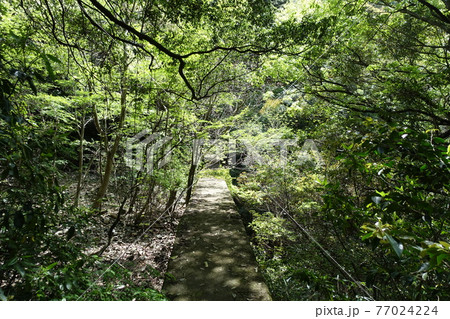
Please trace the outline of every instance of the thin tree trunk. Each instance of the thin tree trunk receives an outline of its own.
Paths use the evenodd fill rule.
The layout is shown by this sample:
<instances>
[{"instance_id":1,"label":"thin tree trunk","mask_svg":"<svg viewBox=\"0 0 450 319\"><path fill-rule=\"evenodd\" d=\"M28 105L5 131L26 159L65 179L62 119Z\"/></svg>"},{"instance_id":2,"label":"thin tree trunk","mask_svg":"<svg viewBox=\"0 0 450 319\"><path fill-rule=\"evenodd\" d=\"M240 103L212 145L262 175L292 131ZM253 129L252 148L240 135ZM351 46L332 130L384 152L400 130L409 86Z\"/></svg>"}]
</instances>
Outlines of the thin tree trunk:
<instances>
[{"instance_id":1,"label":"thin tree trunk","mask_svg":"<svg viewBox=\"0 0 450 319\"><path fill-rule=\"evenodd\" d=\"M85 126L85 122L86 118L85 113L85 107L83 104L82 111L82 119L80 135L80 141L78 159L78 174L77 187L74 202L74 206L78 208L81 190L81 186L83 177L83 171L84 149L84 144Z\"/></svg>"},{"instance_id":2,"label":"thin tree trunk","mask_svg":"<svg viewBox=\"0 0 450 319\"><path fill-rule=\"evenodd\" d=\"M115 227L117 226L120 221L122 216L125 212L124 206L127 200L126 196L125 198L122 202L120 207L116 218L113 223L110 227L108 231L108 236L107 241L103 247L98 251L92 254L93 255L101 256L110 245L114 232Z\"/></svg>"},{"instance_id":3,"label":"thin tree trunk","mask_svg":"<svg viewBox=\"0 0 450 319\"><path fill-rule=\"evenodd\" d=\"M83 175L84 147L84 142L86 123L86 106L83 102L81 111L82 113L81 125L80 136L79 135L80 141L79 147L78 162L78 170L77 187L74 202L74 206L77 207L79 206L79 201L81 192L81 188L83 179ZM89 96L93 95L92 94L93 89L92 87L92 83L89 79L88 82L87 80Z\"/></svg>"},{"instance_id":4,"label":"thin tree trunk","mask_svg":"<svg viewBox=\"0 0 450 319\"><path fill-rule=\"evenodd\" d=\"M105 172L104 172L100 187L97 194L92 207L95 210L101 210L101 205L107 190L113 168L114 161L114 157L118 149L122 135L122 130L126 114L126 105L127 91L122 84L121 101L121 112L119 121L119 125L114 143L110 150L107 153L105 168Z\"/></svg>"},{"instance_id":5,"label":"thin tree trunk","mask_svg":"<svg viewBox=\"0 0 450 319\"><path fill-rule=\"evenodd\" d=\"M192 162L191 165L190 170L189 172L187 185L186 200L185 198L186 205L188 204L191 198L192 192L192 188L194 183L194 179L196 170L196 164L195 166Z\"/></svg>"},{"instance_id":6,"label":"thin tree trunk","mask_svg":"<svg viewBox=\"0 0 450 319\"><path fill-rule=\"evenodd\" d=\"M175 190L170 190L169 198L166 205L165 212L166 212L170 215L174 212L175 208L175 206L174 204L176 199L177 193L177 191Z\"/></svg>"},{"instance_id":7,"label":"thin tree trunk","mask_svg":"<svg viewBox=\"0 0 450 319\"><path fill-rule=\"evenodd\" d=\"M188 204L191 198L193 185L194 184L195 176L197 168L201 153L201 141L200 141L196 139L193 142L193 147L191 159L191 164L188 176L187 186L186 197L186 205Z\"/></svg>"},{"instance_id":8,"label":"thin tree trunk","mask_svg":"<svg viewBox=\"0 0 450 319\"><path fill-rule=\"evenodd\" d=\"M141 222L143 215L149 207L153 198L153 194L155 186L155 182L153 179L150 183L149 188L147 195L147 198L145 203L139 211L140 212L136 213L134 223L135 225L139 225Z\"/></svg>"}]
</instances>

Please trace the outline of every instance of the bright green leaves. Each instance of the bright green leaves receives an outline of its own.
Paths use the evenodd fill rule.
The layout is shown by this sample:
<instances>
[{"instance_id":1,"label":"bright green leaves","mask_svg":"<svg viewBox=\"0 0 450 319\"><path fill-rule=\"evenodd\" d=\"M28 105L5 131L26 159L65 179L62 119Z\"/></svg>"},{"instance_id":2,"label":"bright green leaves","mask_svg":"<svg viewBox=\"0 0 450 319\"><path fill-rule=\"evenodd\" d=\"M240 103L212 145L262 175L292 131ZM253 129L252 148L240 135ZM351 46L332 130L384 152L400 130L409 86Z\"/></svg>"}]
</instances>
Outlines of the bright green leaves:
<instances>
[{"instance_id":1,"label":"bright green leaves","mask_svg":"<svg viewBox=\"0 0 450 319\"><path fill-rule=\"evenodd\" d=\"M448 107L445 102L448 82L446 71L446 44L436 29L427 27L423 20L414 18L410 15L398 12L388 15L384 6L374 6L361 1L357 5L348 7L359 7L360 12L354 12L354 21L345 15L339 15L339 20L330 24L338 29L340 24L345 25L340 32L328 27L327 36L331 36L334 30L340 42L325 53L310 51L304 57L316 66L305 74L307 81L301 81L311 94L319 96L330 104L353 110L368 111L384 119L398 118L403 122L406 118L418 121L438 121L445 124ZM419 6L410 9L421 11ZM343 9L338 6L336 11Z\"/></svg>"},{"instance_id":2,"label":"bright green leaves","mask_svg":"<svg viewBox=\"0 0 450 319\"><path fill-rule=\"evenodd\" d=\"M369 233L363 236L363 239L367 239L371 237L375 237L379 239L386 239L386 234L385 232L389 230L392 226L388 224L383 224L379 219L373 226L369 225L363 225L361 228L364 230L369 231Z\"/></svg>"},{"instance_id":3,"label":"bright green leaves","mask_svg":"<svg viewBox=\"0 0 450 319\"><path fill-rule=\"evenodd\" d=\"M392 225L382 223L380 218L373 226L369 225L364 225L360 228L368 232L363 236L362 235L362 240L366 240L372 238L376 238L382 242L390 245L393 251L394 251L398 258L401 258L403 253L404 247L402 243L394 239L389 233L392 227Z\"/></svg>"},{"instance_id":4,"label":"bright green leaves","mask_svg":"<svg viewBox=\"0 0 450 319\"><path fill-rule=\"evenodd\" d=\"M61 64L61 61L55 56L50 54L46 54L30 35L24 31L11 29L7 32L6 30L0 30L3 34L0 49L1 57L3 61L1 61L0 70L4 77L8 76L11 82L17 82L13 84L6 79L2 79L2 86L1 91L11 96L13 85L16 86L18 82L28 85L34 95L37 95L38 91L36 80L40 82L52 82L56 79L55 70L52 64L56 63ZM41 66L47 71L47 77L42 76ZM1 25L0 28L8 29L5 25Z\"/></svg>"},{"instance_id":5,"label":"bright green leaves","mask_svg":"<svg viewBox=\"0 0 450 319\"><path fill-rule=\"evenodd\" d=\"M343 145L337 160L341 168L333 173L341 172L341 185L331 193L329 187L325 197L328 208L340 213L329 214L335 218L350 208L353 219L359 226L362 233L360 237L375 256L384 256L384 260L373 260L367 271L378 273L369 280L373 284L383 282L383 275L387 281L392 276L396 278L396 283L407 282L417 285L424 280L430 281L425 287L428 294L433 292L438 281L432 278L448 271L448 252L444 243L448 242L449 225L448 220L448 194L449 188L448 177L449 171L448 140L438 136L436 131L418 130L398 125L389 125L375 116L364 122L362 127L358 124L360 135ZM354 182L346 184L347 178Z\"/></svg>"},{"instance_id":6,"label":"bright green leaves","mask_svg":"<svg viewBox=\"0 0 450 319\"><path fill-rule=\"evenodd\" d=\"M275 241L284 237L293 239L293 234L286 228L285 224L286 222L283 218L274 216L272 213L268 212L260 214L252 211L253 220L250 226L255 232L257 237L256 238L257 241Z\"/></svg>"},{"instance_id":7,"label":"bright green leaves","mask_svg":"<svg viewBox=\"0 0 450 319\"><path fill-rule=\"evenodd\" d=\"M426 241L424 242L425 248L421 249L420 256L423 257L428 257L429 259L430 267L437 267L442 265L445 260L450 260L450 244L441 240L437 243Z\"/></svg>"},{"instance_id":8,"label":"bright green leaves","mask_svg":"<svg viewBox=\"0 0 450 319\"><path fill-rule=\"evenodd\" d=\"M377 191L375 192L380 195L380 196L384 198L385 197L389 195L389 192Z\"/></svg>"},{"instance_id":9,"label":"bright green leaves","mask_svg":"<svg viewBox=\"0 0 450 319\"><path fill-rule=\"evenodd\" d=\"M328 183L316 188L310 187L308 195L298 189L305 188L303 175L312 176L313 171L305 166L298 170L277 171L266 165L257 166L255 174L241 174L239 188L247 196L246 201L265 211L264 203L270 207L272 199L257 188L258 184L267 185L271 196L279 200L282 207L298 214L294 217L309 226L334 255L341 256L344 264L347 258L357 265L349 268L383 299L401 298L414 299L449 298L441 282L448 282L449 267L445 245L449 238L449 199L450 149L448 137L448 44L446 38L431 24L404 11L406 2L399 2L395 11L382 4L374 5L365 1L357 1L345 6L343 1L335 1L324 9L295 14L292 1L286 7L292 11L277 15L279 34L296 33L298 44L294 49L306 49L302 54L280 58L274 56L265 61L266 82L259 82L264 89L258 115L269 124L289 126L300 137L318 137L327 162L326 177ZM407 7L420 16L429 16L428 12L419 6ZM301 39L303 30L308 30L312 38ZM314 200L315 205L307 209L302 203ZM272 205L272 213L282 210L277 206ZM261 226L268 220L257 217ZM326 44L308 47L304 43L322 44ZM312 266L316 270L323 266L317 263ZM256 231L264 234L265 229L261 227ZM306 28L300 31L302 22Z\"/></svg>"},{"instance_id":10,"label":"bright green leaves","mask_svg":"<svg viewBox=\"0 0 450 319\"><path fill-rule=\"evenodd\" d=\"M67 247L65 239L53 235L60 222L56 217L60 213L59 209L63 206L63 196L57 182L56 166L60 163L55 156L58 149L62 152L61 137L56 128L48 128L39 109L47 107L45 103L33 104L43 87L57 78L56 65L62 62L55 56L44 52L45 40L37 41L30 36L33 30L26 28L26 21L15 22L12 17L19 17L21 13L9 12L0 23L0 178L0 201L2 205L0 216L0 249L6 253L0 256L0 271L3 275L2 294L1 299L26 298L18 292L26 286L29 291L32 286L37 284L36 275L39 264L53 263L56 257L63 263L67 256L80 256L73 247ZM11 283L15 280L18 288L13 293ZM59 116L55 110L54 117Z\"/></svg>"}]
</instances>

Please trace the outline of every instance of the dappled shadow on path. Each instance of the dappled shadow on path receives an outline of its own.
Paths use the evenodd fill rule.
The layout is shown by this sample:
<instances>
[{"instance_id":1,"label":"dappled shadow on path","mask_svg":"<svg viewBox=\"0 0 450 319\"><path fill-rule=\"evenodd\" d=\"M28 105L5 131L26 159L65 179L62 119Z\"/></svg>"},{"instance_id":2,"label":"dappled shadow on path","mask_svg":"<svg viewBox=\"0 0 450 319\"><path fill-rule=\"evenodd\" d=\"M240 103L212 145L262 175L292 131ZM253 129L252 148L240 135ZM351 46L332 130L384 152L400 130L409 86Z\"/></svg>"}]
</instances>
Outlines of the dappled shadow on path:
<instances>
[{"instance_id":1,"label":"dappled shadow on path","mask_svg":"<svg viewBox=\"0 0 450 319\"><path fill-rule=\"evenodd\" d=\"M270 300L270 295L261 275L258 271L255 259L245 229L226 185L225 181L212 178L203 178L198 183L192 200L178 227L177 237L167 271L175 278L165 280L163 289L172 300Z\"/></svg>"}]
</instances>

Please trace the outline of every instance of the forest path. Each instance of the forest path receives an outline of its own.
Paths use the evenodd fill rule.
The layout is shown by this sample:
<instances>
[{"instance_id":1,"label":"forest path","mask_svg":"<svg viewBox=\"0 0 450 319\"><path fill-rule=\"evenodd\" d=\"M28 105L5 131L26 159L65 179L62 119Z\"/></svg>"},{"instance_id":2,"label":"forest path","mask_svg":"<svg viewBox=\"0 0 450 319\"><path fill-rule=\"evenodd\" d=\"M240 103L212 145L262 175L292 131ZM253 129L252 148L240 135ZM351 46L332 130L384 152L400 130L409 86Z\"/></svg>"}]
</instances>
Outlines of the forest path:
<instances>
[{"instance_id":1,"label":"forest path","mask_svg":"<svg viewBox=\"0 0 450 319\"><path fill-rule=\"evenodd\" d=\"M257 264L240 216L237 211L225 181L213 178L201 178L197 184L192 198L178 226L177 236L169 263L167 272L175 277L174 279L165 279L163 290L171 300L212 300L216 301L229 300L271 300L270 294L261 274L257 271Z\"/></svg>"}]
</instances>

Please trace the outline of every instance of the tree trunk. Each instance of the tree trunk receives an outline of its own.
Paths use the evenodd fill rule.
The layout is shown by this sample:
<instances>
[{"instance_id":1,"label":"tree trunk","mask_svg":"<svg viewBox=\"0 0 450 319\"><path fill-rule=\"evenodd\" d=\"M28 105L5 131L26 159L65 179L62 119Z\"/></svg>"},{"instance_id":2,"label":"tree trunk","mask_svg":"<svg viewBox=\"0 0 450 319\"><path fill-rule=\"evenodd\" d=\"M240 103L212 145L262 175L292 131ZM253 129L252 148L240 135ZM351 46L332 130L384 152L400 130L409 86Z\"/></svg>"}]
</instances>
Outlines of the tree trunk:
<instances>
[{"instance_id":1,"label":"tree trunk","mask_svg":"<svg viewBox=\"0 0 450 319\"><path fill-rule=\"evenodd\" d=\"M74 207L78 207L79 203L79 199L81 191L81 185L83 177L83 170L84 150L84 146L85 124L85 119L86 121L85 112L85 107L83 104L82 109L82 119L81 123L80 140L79 150L78 163L78 174L77 187L74 202Z\"/></svg>"},{"instance_id":2,"label":"tree trunk","mask_svg":"<svg viewBox=\"0 0 450 319\"><path fill-rule=\"evenodd\" d=\"M79 200L81 192L81 186L83 179L83 172L84 150L84 142L86 122L86 106L83 102L81 111L82 113L81 125L80 134L80 139L78 159L78 168L77 187L75 196L74 201L74 206L77 207L79 206ZM89 96L91 96L93 90L91 81L88 81L88 88Z\"/></svg>"},{"instance_id":3,"label":"tree trunk","mask_svg":"<svg viewBox=\"0 0 450 319\"><path fill-rule=\"evenodd\" d=\"M149 188L147 194L147 198L145 203L139 211L135 214L135 218L134 223L136 226L140 224L142 220L142 218L144 214L148 209L150 204L151 204L153 198L153 194L155 186L155 182L153 179L150 183Z\"/></svg>"},{"instance_id":4,"label":"tree trunk","mask_svg":"<svg viewBox=\"0 0 450 319\"><path fill-rule=\"evenodd\" d=\"M126 103L127 91L122 84L121 101L121 112L119 121L119 125L114 143L110 150L107 153L105 168L105 172L104 172L100 187L97 194L92 207L95 210L101 210L101 205L107 190L113 168L114 161L114 157L118 149L122 135L121 131L123 127L126 114Z\"/></svg>"},{"instance_id":5,"label":"tree trunk","mask_svg":"<svg viewBox=\"0 0 450 319\"><path fill-rule=\"evenodd\" d=\"M191 198L194 181L197 168L201 153L201 141L196 139L193 142L193 147L191 159L191 164L189 172L187 184L186 200L186 205L188 204Z\"/></svg>"},{"instance_id":6,"label":"tree trunk","mask_svg":"<svg viewBox=\"0 0 450 319\"><path fill-rule=\"evenodd\" d=\"M170 190L169 198L166 205L165 212L166 212L170 215L174 212L175 208L175 202L177 195L177 191L175 190Z\"/></svg>"}]
</instances>

